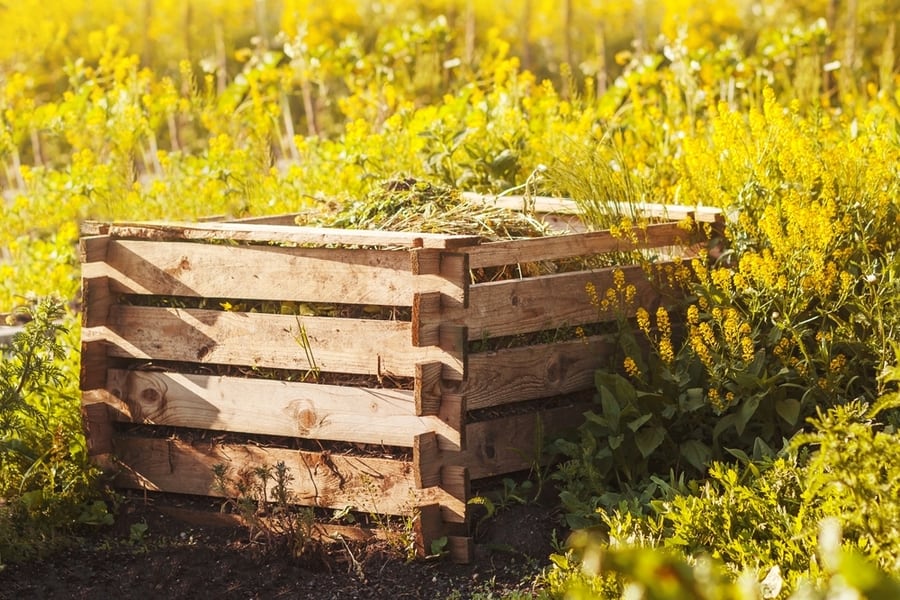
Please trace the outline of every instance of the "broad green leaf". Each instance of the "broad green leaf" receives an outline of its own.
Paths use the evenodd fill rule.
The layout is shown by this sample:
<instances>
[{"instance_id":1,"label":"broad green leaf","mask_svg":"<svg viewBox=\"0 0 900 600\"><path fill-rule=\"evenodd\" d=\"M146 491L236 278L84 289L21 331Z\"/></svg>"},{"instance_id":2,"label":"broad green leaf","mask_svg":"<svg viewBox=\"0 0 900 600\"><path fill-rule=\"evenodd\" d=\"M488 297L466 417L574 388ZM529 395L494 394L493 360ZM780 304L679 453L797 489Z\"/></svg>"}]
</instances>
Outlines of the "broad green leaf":
<instances>
[{"instance_id":1,"label":"broad green leaf","mask_svg":"<svg viewBox=\"0 0 900 600\"><path fill-rule=\"evenodd\" d=\"M652 413L647 413L627 423L627 427L633 432L637 432L644 424L652 418Z\"/></svg>"},{"instance_id":2,"label":"broad green leaf","mask_svg":"<svg viewBox=\"0 0 900 600\"><path fill-rule=\"evenodd\" d=\"M704 395L704 388L695 387L693 388L688 388L679 398L680 409L684 412L693 412L704 407L706 403Z\"/></svg>"},{"instance_id":3,"label":"broad green leaf","mask_svg":"<svg viewBox=\"0 0 900 600\"><path fill-rule=\"evenodd\" d=\"M601 426L605 428L609 428L609 422L607 418L592 411L588 411L584 413L585 419L589 422L594 423Z\"/></svg>"},{"instance_id":4,"label":"broad green leaf","mask_svg":"<svg viewBox=\"0 0 900 600\"><path fill-rule=\"evenodd\" d=\"M799 418L801 404L798 400L791 398L786 398L788 399L776 400L775 405L775 409L778 415L790 425L795 426Z\"/></svg>"},{"instance_id":5,"label":"broad green leaf","mask_svg":"<svg viewBox=\"0 0 900 600\"><path fill-rule=\"evenodd\" d=\"M689 464L702 473L706 471L706 466L711 458L711 450L707 445L697 440L688 440L680 445L680 454Z\"/></svg>"},{"instance_id":6,"label":"broad green leaf","mask_svg":"<svg viewBox=\"0 0 900 600\"><path fill-rule=\"evenodd\" d=\"M755 437L753 449L753 455L755 460L761 460L765 458L775 457L776 453L761 437Z\"/></svg>"},{"instance_id":7,"label":"broad green leaf","mask_svg":"<svg viewBox=\"0 0 900 600\"><path fill-rule=\"evenodd\" d=\"M624 434L619 434L621 435L610 436L608 442L609 446L612 450L616 450L620 446L624 440Z\"/></svg>"},{"instance_id":8,"label":"broad green leaf","mask_svg":"<svg viewBox=\"0 0 900 600\"><path fill-rule=\"evenodd\" d=\"M743 435L746 426L755 414L760 402L760 396L752 396L743 402L736 413L735 427L738 435Z\"/></svg>"},{"instance_id":9,"label":"broad green leaf","mask_svg":"<svg viewBox=\"0 0 900 600\"><path fill-rule=\"evenodd\" d=\"M635 443L642 456L646 458L652 454L660 445L664 440L666 436L666 432L664 428L660 427L648 427L643 429L635 434Z\"/></svg>"},{"instance_id":10,"label":"broad green leaf","mask_svg":"<svg viewBox=\"0 0 900 600\"><path fill-rule=\"evenodd\" d=\"M608 421L610 429L617 432L619 428L620 410L620 406L610 388L601 384L598 388L603 415Z\"/></svg>"},{"instance_id":11,"label":"broad green leaf","mask_svg":"<svg viewBox=\"0 0 900 600\"><path fill-rule=\"evenodd\" d=\"M733 413L722 416L716 424L713 430L713 438L718 439L722 432L735 425L737 419L737 415Z\"/></svg>"},{"instance_id":12,"label":"broad green leaf","mask_svg":"<svg viewBox=\"0 0 900 600\"><path fill-rule=\"evenodd\" d=\"M735 448L727 448L726 451L730 454L736 458L742 463L746 465L751 463L751 458L743 450Z\"/></svg>"},{"instance_id":13,"label":"broad green leaf","mask_svg":"<svg viewBox=\"0 0 900 600\"><path fill-rule=\"evenodd\" d=\"M602 387L609 389L613 394L620 406L632 403L636 400L636 390L629 380L617 374L598 371L595 374L595 385L598 390Z\"/></svg>"}]
</instances>

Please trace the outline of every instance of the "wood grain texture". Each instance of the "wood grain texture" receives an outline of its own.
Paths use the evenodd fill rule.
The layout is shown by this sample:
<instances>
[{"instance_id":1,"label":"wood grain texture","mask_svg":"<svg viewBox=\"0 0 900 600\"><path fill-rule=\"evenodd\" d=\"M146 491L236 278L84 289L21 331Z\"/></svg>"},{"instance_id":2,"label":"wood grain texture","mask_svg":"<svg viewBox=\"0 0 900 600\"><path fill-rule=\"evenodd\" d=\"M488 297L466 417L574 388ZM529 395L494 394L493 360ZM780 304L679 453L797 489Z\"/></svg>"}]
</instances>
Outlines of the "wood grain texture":
<instances>
[{"instance_id":1,"label":"wood grain texture","mask_svg":"<svg viewBox=\"0 0 900 600\"><path fill-rule=\"evenodd\" d=\"M612 252L623 252L639 249L685 245L689 241L690 233L679 227L678 223L659 223L635 230L635 241L613 235L609 230L536 238L490 242L463 249L468 255L470 268L477 268L533 262L547 261Z\"/></svg>"},{"instance_id":2,"label":"wood grain texture","mask_svg":"<svg viewBox=\"0 0 900 600\"><path fill-rule=\"evenodd\" d=\"M613 286L613 268L550 275L518 280L510 280L474 285L469 290L470 305L468 309L447 308L443 316L449 324L465 325L468 329L467 335L470 341L581 325L615 317L611 310L606 314L598 314L598 309L591 304L585 286L592 282L600 295ZM640 266L622 267L626 285L634 285L636 289L634 305L653 309L660 303L660 292L657 286L649 280Z\"/></svg>"},{"instance_id":3,"label":"wood grain texture","mask_svg":"<svg viewBox=\"0 0 900 600\"><path fill-rule=\"evenodd\" d=\"M694 214L696 221L713 223L721 219L722 211L714 207L679 205L672 205L656 203L609 203L609 209L612 214L632 215L641 216L645 218L658 218L678 221L690 214ZM558 198L542 196L533 196L528 199L537 214L578 214L582 211L577 202L569 198ZM521 195L511 195L499 196L469 192L464 192L461 197L474 202L482 202L488 205L521 211L526 204L526 198Z\"/></svg>"},{"instance_id":4,"label":"wood grain texture","mask_svg":"<svg viewBox=\"0 0 900 600\"><path fill-rule=\"evenodd\" d=\"M284 462L293 478L288 484L293 502L302 505L337 509L351 506L360 512L394 515L413 515L419 505L440 504L444 519L451 522L463 522L465 518L465 501L452 495L439 486L419 489L415 486L412 464L407 461L373 457L363 457L264 447L244 444L193 443L177 438L165 439L118 435L113 440L114 454L118 461L107 466L121 465L114 482L121 487L216 497L225 495L216 485L212 468L217 465L224 465L232 475L263 466L273 467L279 462ZM227 496L237 497L237 490L228 490Z\"/></svg>"},{"instance_id":5,"label":"wood grain texture","mask_svg":"<svg viewBox=\"0 0 900 600\"><path fill-rule=\"evenodd\" d=\"M110 224L108 230L110 236L121 239L172 240L224 240L242 242L332 246L370 246L450 249L476 244L480 238L476 236L396 232L376 230L350 230L319 227L302 227L290 225L273 225L246 223L206 223L141 221L143 222L120 222Z\"/></svg>"},{"instance_id":6,"label":"wood grain texture","mask_svg":"<svg viewBox=\"0 0 900 600\"><path fill-rule=\"evenodd\" d=\"M471 479L480 479L527 470L542 462L540 449L549 438L583 422L583 413L590 407L589 403L580 403L575 405L493 419L469 424L466 431L467 446L465 451L458 453L444 452L440 455L445 465L465 466Z\"/></svg>"},{"instance_id":7,"label":"wood grain texture","mask_svg":"<svg viewBox=\"0 0 900 600\"><path fill-rule=\"evenodd\" d=\"M218 376L180 374L169 372L111 369L107 378L107 399L116 420L130 422L265 435L341 441L367 444L412 447L415 436L433 431L444 449L458 448L460 443L459 425L452 427L438 416L416 416L413 390L391 390Z\"/></svg>"},{"instance_id":8,"label":"wood grain texture","mask_svg":"<svg viewBox=\"0 0 900 600\"><path fill-rule=\"evenodd\" d=\"M130 358L306 370L318 369L327 372L414 377L416 362L439 361L445 366L444 377L463 378L462 359L436 347L414 348L412 344L409 322L295 316L188 309L180 309L116 305L111 308L107 326L82 329L83 340L107 340L110 356ZM301 328L305 330L309 345L308 351L299 343Z\"/></svg>"},{"instance_id":9,"label":"wood grain texture","mask_svg":"<svg viewBox=\"0 0 900 600\"><path fill-rule=\"evenodd\" d=\"M439 292L462 303L464 291L459 282L452 282L439 273L416 276L411 272L409 255L404 251L328 248L289 248L270 246L245 246L137 240L110 240L104 264L85 265L85 277L109 276L112 290L119 293L133 294L282 301L296 301L395 306L411 306L414 293L421 291Z\"/></svg>"},{"instance_id":10,"label":"wood grain texture","mask_svg":"<svg viewBox=\"0 0 900 600\"><path fill-rule=\"evenodd\" d=\"M549 344L540 344L480 353L470 354L468 358L468 379L457 389L465 396L468 410L477 410L522 401L551 397L593 388L594 382L594 373L601 365L612 349L613 340L605 335Z\"/></svg>"}]
</instances>

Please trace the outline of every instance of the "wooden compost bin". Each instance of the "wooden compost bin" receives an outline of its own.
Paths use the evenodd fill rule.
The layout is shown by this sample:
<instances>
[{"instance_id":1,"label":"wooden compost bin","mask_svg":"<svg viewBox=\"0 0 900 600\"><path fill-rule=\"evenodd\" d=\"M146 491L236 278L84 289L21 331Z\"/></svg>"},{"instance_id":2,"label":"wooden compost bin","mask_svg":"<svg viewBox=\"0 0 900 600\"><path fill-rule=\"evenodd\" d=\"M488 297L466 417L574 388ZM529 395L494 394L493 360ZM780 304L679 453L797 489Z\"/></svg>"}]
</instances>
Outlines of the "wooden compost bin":
<instances>
[{"instance_id":1,"label":"wooden compost bin","mask_svg":"<svg viewBox=\"0 0 900 600\"><path fill-rule=\"evenodd\" d=\"M301 228L274 218L225 223L118 223L86 226L81 243L84 299L81 382L85 425L91 456L113 471L120 487L217 497L213 466L223 463L233 472L284 461L293 476L291 491L296 504L417 518L420 551L445 535L454 560L470 561L473 546L466 520L471 481L529 469L541 436L579 425L593 386L593 376L610 342L601 334L553 342L551 333L605 319L591 303L584 286L592 282L600 293L613 285L612 268L579 268L549 273L560 261L643 248L686 248L690 235L679 222L690 214L699 222L718 222L718 211L652 205L641 208L654 222L623 238L602 231L491 243L472 236ZM637 287L637 305L653 308L667 290L638 266L623 266L626 281ZM541 198L537 206L550 222L581 230L570 203ZM517 278L473 283L472 274L500 267L519 273ZM355 308L328 316L295 309L303 303ZM271 377L272 372L312 377Z\"/></svg>"}]
</instances>

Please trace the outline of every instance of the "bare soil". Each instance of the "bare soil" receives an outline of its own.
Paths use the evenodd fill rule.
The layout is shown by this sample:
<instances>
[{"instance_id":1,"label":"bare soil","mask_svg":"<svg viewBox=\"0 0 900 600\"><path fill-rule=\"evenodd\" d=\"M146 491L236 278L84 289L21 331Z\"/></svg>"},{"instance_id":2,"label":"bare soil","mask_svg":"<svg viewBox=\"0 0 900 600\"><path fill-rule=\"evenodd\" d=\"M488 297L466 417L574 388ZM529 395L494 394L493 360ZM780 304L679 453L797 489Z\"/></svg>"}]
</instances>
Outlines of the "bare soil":
<instances>
[{"instance_id":1,"label":"bare soil","mask_svg":"<svg viewBox=\"0 0 900 600\"><path fill-rule=\"evenodd\" d=\"M516 591L526 598L537 592L535 578L548 563L553 537L565 537L553 511L536 504L517 504L504 508L478 526L474 563L460 566L443 557L409 562L400 552L377 539L324 543L298 558L275 539L262 540L237 519L218 513L219 505L203 499L167 495L125 497L114 526L91 534L44 559L7 565L0 573L0 599L44 598L49 599L143 598L302 599L434 599L497 598Z\"/></svg>"}]
</instances>

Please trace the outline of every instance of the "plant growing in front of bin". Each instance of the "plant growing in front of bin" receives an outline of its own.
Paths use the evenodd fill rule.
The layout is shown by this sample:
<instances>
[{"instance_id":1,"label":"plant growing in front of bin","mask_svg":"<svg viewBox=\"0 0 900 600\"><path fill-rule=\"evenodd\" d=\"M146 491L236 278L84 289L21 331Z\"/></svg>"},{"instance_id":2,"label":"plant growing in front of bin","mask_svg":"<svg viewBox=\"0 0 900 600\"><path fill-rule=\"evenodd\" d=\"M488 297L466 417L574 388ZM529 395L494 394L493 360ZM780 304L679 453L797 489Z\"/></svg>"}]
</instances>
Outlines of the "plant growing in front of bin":
<instances>
[{"instance_id":1,"label":"plant growing in front of bin","mask_svg":"<svg viewBox=\"0 0 900 600\"><path fill-rule=\"evenodd\" d=\"M77 338L61 301L51 298L31 301L23 310L32 319L7 347L1 348L0 373L0 555L5 560L16 560L35 555L63 540L58 534L72 531L79 525L111 524L112 517L103 502L97 499L99 492L95 486L99 471L89 464L81 428L80 404L77 389L77 370L66 358L75 346Z\"/></svg>"},{"instance_id":2,"label":"plant growing in front of bin","mask_svg":"<svg viewBox=\"0 0 900 600\"><path fill-rule=\"evenodd\" d=\"M246 525L251 540L263 539L270 548L283 549L295 558L317 562L322 560L325 551L313 509L295 505L290 487L293 476L284 462L279 460L274 467L266 465L241 470L232 476L227 466L221 463L213 466L213 489L224 498L221 511L231 510L240 516Z\"/></svg>"}]
</instances>

